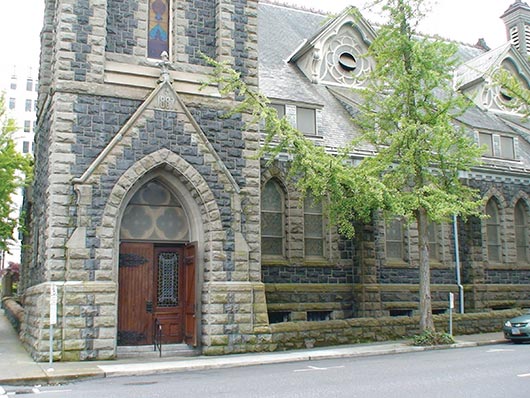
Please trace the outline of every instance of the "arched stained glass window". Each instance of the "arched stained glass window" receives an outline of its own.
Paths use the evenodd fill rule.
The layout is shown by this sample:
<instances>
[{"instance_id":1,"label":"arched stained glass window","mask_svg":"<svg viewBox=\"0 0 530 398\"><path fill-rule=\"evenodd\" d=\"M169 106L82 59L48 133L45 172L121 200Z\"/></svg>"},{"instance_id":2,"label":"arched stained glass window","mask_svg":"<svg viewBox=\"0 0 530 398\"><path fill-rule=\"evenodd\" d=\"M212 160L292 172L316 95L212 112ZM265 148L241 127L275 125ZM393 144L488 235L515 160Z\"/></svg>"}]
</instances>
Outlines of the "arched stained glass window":
<instances>
[{"instance_id":1,"label":"arched stained glass window","mask_svg":"<svg viewBox=\"0 0 530 398\"><path fill-rule=\"evenodd\" d=\"M517 254L517 262L528 263L529 261L529 242L530 238L528 228L528 215L527 208L521 199L519 200L515 207L514 221L515 225L516 244Z\"/></svg>"},{"instance_id":2,"label":"arched stained glass window","mask_svg":"<svg viewBox=\"0 0 530 398\"><path fill-rule=\"evenodd\" d=\"M486 221L486 233L488 257L489 261L497 263L501 262L501 245L500 236L501 228L498 205L494 199L490 199L486 206L486 213L488 217Z\"/></svg>"},{"instance_id":3,"label":"arched stained glass window","mask_svg":"<svg viewBox=\"0 0 530 398\"><path fill-rule=\"evenodd\" d=\"M315 201L314 196L309 195L304 198L304 252L305 256L314 257L323 257L324 253L324 239L323 218L322 203Z\"/></svg>"},{"instance_id":4,"label":"arched stained glass window","mask_svg":"<svg viewBox=\"0 0 530 398\"><path fill-rule=\"evenodd\" d=\"M403 222L399 219L395 219L387 224L386 229L386 254L388 259L397 260L404 260L404 250L403 246L404 242L403 237Z\"/></svg>"},{"instance_id":5,"label":"arched stained glass window","mask_svg":"<svg viewBox=\"0 0 530 398\"><path fill-rule=\"evenodd\" d=\"M261 209L261 230L262 254L266 255L283 256L284 252L284 196L283 191L278 183L273 180L269 180L265 185L262 192Z\"/></svg>"},{"instance_id":6,"label":"arched stained glass window","mask_svg":"<svg viewBox=\"0 0 530 398\"><path fill-rule=\"evenodd\" d=\"M139 189L131 199L126 208L122 220L120 231L120 239L125 240L172 241L189 241L189 227L187 218L181 205L168 189L157 180L152 180Z\"/></svg>"},{"instance_id":7,"label":"arched stained glass window","mask_svg":"<svg viewBox=\"0 0 530 398\"><path fill-rule=\"evenodd\" d=\"M433 222L429 222L428 227L428 233L429 255L430 260L439 260L440 242L439 243L438 229L439 225Z\"/></svg>"},{"instance_id":8,"label":"arched stained glass window","mask_svg":"<svg viewBox=\"0 0 530 398\"><path fill-rule=\"evenodd\" d=\"M169 30L170 26L169 22L170 10L170 4L171 0L149 0L148 23L148 58L161 59L161 55L164 51L169 53Z\"/></svg>"}]
</instances>

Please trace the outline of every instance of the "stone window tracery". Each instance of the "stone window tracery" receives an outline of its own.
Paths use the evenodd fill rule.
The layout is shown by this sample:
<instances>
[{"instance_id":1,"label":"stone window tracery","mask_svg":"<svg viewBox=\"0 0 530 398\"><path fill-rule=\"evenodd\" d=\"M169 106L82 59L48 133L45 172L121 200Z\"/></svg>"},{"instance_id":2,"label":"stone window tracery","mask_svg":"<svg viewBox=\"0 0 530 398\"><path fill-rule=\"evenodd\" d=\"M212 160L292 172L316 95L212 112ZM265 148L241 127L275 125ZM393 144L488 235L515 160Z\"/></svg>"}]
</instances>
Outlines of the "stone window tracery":
<instances>
[{"instance_id":1,"label":"stone window tracery","mask_svg":"<svg viewBox=\"0 0 530 398\"><path fill-rule=\"evenodd\" d=\"M189 225L184 210L181 205L168 189L156 180L152 180L139 189L129 202L124 212L120 230L120 239L131 240L172 241L185 241L189 240Z\"/></svg>"},{"instance_id":2,"label":"stone window tracery","mask_svg":"<svg viewBox=\"0 0 530 398\"><path fill-rule=\"evenodd\" d=\"M320 80L328 81L332 81L341 85L350 86L359 86L363 84L363 80L371 68L369 60L362 55L366 53L366 48L360 44L363 41L353 33L351 26L345 25L338 34L330 38L323 49L324 59L321 67L320 76Z\"/></svg>"}]
</instances>

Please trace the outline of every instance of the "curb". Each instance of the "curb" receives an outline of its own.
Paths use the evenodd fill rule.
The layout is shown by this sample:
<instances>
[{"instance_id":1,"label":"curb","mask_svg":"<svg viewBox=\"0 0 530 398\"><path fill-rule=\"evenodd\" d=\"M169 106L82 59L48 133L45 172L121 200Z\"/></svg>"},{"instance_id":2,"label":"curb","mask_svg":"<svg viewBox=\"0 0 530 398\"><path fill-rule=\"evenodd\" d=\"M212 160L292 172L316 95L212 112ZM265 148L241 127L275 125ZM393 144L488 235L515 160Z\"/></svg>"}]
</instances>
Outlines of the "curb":
<instances>
[{"instance_id":1,"label":"curb","mask_svg":"<svg viewBox=\"0 0 530 398\"><path fill-rule=\"evenodd\" d=\"M134 376L228 368L263 365L279 363L292 363L304 361L311 361L341 358L349 358L377 356L458 348L465 348L506 343L505 339L494 339L476 342L461 341L454 344L441 346L415 346L403 344L392 344L377 346L337 348L331 347L311 352L286 352L270 353L262 355L258 354L251 354L247 356L234 356L206 357L187 360L122 364L95 365L92 369L77 369L54 370L41 368L43 375L4 379L0 379L0 384L13 386L44 385L62 384L81 380L116 377ZM4 390L0 386L0 398L7 396Z\"/></svg>"}]
</instances>

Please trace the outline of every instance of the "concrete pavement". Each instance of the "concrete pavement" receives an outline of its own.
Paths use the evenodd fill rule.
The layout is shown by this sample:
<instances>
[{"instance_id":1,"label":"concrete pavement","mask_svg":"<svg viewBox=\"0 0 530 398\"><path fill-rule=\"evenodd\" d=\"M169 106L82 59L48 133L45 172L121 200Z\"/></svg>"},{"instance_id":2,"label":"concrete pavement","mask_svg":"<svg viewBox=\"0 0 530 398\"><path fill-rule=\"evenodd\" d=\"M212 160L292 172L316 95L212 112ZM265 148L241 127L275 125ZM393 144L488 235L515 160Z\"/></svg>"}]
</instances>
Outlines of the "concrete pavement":
<instances>
[{"instance_id":1,"label":"concrete pavement","mask_svg":"<svg viewBox=\"0 0 530 398\"><path fill-rule=\"evenodd\" d=\"M372 343L288 351L284 352L242 354L211 357L210 356L163 358L148 359L144 358L121 359L108 361L60 362L51 364L35 362L22 346L16 333L2 311L0 315L0 386L19 385L29 386L43 384L56 384L69 382L84 378L95 378L140 375L245 366L347 357L358 357L410 352L418 352L432 349L468 347L506 342L501 332L475 335L456 336L457 343L450 346L438 347L414 347L407 340L378 343ZM0 387L0 398L3 393Z\"/></svg>"}]
</instances>

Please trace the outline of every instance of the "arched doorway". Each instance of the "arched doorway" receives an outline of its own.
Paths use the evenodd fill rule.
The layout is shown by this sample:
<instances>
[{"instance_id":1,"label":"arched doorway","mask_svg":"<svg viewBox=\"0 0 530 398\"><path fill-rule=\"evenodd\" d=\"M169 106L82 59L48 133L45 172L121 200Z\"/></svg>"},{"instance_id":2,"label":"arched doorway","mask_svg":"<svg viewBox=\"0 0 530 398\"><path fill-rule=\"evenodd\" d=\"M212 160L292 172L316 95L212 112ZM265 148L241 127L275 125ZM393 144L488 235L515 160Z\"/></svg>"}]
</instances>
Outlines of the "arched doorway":
<instances>
[{"instance_id":1,"label":"arched doorway","mask_svg":"<svg viewBox=\"0 0 530 398\"><path fill-rule=\"evenodd\" d=\"M119 272L118 327L118 345L144 345L153 343L155 324L162 326L162 343L185 343L196 346L195 300L196 246L190 242L190 223L185 211L179 200L162 180L155 178L143 184L128 201L123 214L120 229Z\"/></svg>"}]
</instances>

